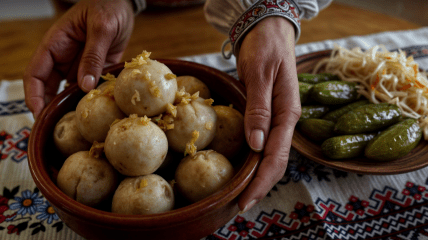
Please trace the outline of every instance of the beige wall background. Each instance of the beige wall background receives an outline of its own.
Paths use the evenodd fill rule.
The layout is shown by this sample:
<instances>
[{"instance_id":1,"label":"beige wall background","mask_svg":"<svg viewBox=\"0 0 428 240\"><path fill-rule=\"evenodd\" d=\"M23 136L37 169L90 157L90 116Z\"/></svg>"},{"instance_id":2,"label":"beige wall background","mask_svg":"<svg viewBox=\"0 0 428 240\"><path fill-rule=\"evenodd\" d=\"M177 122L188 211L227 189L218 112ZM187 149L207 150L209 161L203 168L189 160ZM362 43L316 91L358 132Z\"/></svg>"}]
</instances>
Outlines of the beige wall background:
<instances>
[{"instance_id":1,"label":"beige wall background","mask_svg":"<svg viewBox=\"0 0 428 240\"><path fill-rule=\"evenodd\" d=\"M421 25L428 26L428 0L332 0L335 2L357 7L377 12L404 19Z\"/></svg>"}]
</instances>

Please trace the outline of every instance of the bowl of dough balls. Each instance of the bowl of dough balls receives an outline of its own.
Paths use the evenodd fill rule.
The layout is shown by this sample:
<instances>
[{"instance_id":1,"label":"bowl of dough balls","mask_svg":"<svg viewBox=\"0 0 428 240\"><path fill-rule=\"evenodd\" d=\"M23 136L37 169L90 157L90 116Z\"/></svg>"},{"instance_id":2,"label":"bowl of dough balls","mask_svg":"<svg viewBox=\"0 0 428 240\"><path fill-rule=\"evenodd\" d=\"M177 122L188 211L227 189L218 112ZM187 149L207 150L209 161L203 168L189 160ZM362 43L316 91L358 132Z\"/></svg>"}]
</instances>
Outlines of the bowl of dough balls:
<instances>
[{"instance_id":1,"label":"bowl of dough balls","mask_svg":"<svg viewBox=\"0 0 428 240\"><path fill-rule=\"evenodd\" d=\"M151 59L149 52L144 51L133 59L104 69L97 88L85 94L75 83L68 86L48 104L34 124L29 141L28 154L31 173L37 186L64 223L78 234L88 239L200 239L212 233L232 219L239 211L237 203L239 195L249 183L254 175L261 157L259 153L252 152L245 141L243 116L246 100L244 88L240 82L224 72L196 63L171 59Z\"/></svg>"}]
</instances>

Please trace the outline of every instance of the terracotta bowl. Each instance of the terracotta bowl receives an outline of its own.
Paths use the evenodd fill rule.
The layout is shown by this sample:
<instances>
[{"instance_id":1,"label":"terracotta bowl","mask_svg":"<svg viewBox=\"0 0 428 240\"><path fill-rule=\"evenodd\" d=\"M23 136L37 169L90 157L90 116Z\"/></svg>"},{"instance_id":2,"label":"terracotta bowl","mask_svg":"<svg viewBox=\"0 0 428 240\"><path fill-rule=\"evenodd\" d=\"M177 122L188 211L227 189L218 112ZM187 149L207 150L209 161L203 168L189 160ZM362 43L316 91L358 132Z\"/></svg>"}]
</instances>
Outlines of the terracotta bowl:
<instances>
[{"instance_id":1,"label":"terracotta bowl","mask_svg":"<svg viewBox=\"0 0 428 240\"><path fill-rule=\"evenodd\" d=\"M232 219L238 213L237 198L251 180L260 160L260 154L250 151L246 145L236 159L231 160L236 170L236 174L228 184L216 193L194 204L187 204L166 213L149 215L129 215L117 214L89 207L75 201L63 193L55 184L55 174L60 168L65 159L59 155L54 146L52 137L55 124L64 114L75 109L78 102L85 94L76 85L72 85L57 96L43 111L35 123L30 136L28 151L30 169L34 180L43 195L53 206L61 220L70 228L78 234L88 239L199 239L212 233ZM195 63L177 60L159 60L167 65L177 76L184 75L193 75L206 83L211 91L216 104L233 104L234 108L243 113L245 108L246 100L243 86L235 79L225 73L209 67ZM123 62L104 70L103 74L111 73L117 76L123 68Z\"/></svg>"},{"instance_id":2,"label":"terracotta bowl","mask_svg":"<svg viewBox=\"0 0 428 240\"><path fill-rule=\"evenodd\" d=\"M293 135L292 146L302 155L316 162L327 166L333 168L344 171L365 174L383 175L404 173L417 170L424 167L428 166L428 141L421 140L417 147L404 157L391 161L386 161L382 162L370 160L364 157L359 157L341 160L335 160L327 158L322 152L320 143L312 141L299 131L296 128ZM298 73L311 73L318 62L322 59L330 56L331 51L329 50L312 53L300 56L296 60Z\"/></svg>"}]
</instances>

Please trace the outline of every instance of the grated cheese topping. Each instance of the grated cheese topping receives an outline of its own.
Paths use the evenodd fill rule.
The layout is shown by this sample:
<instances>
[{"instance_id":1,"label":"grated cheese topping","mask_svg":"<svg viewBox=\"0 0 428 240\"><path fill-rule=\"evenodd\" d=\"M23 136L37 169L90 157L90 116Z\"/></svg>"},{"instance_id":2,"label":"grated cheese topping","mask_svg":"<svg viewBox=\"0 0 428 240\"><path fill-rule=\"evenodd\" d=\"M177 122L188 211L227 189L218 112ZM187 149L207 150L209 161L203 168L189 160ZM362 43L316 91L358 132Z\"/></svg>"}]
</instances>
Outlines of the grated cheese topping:
<instances>
[{"instance_id":1,"label":"grated cheese topping","mask_svg":"<svg viewBox=\"0 0 428 240\"><path fill-rule=\"evenodd\" d=\"M142 179L141 180L138 186L137 185L137 190L139 190L147 186L148 186L148 181L144 178Z\"/></svg>"},{"instance_id":2,"label":"grated cheese topping","mask_svg":"<svg viewBox=\"0 0 428 240\"><path fill-rule=\"evenodd\" d=\"M176 117L177 113L177 107L173 105L170 103L168 103L167 106L166 111L167 113L173 115L171 116Z\"/></svg>"},{"instance_id":3,"label":"grated cheese topping","mask_svg":"<svg viewBox=\"0 0 428 240\"><path fill-rule=\"evenodd\" d=\"M166 80L176 79L177 76L174 74L172 73L168 73L164 76Z\"/></svg>"},{"instance_id":4,"label":"grated cheese topping","mask_svg":"<svg viewBox=\"0 0 428 240\"><path fill-rule=\"evenodd\" d=\"M143 65L147 64L147 60L149 59L151 53L144 50L143 53L142 53L138 55L134 58L132 58L131 62L125 62L124 67L125 68L137 68Z\"/></svg>"},{"instance_id":5,"label":"grated cheese topping","mask_svg":"<svg viewBox=\"0 0 428 240\"><path fill-rule=\"evenodd\" d=\"M199 98L199 91L195 93L192 95L189 94L191 93L186 92L184 87L183 87L178 91L176 93L176 97L175 102L176 104L185 105L189 104L190 102Z\"/></svg>"},{"instance_id":6,"label":"grated cheese topping","mask_svg":"<svg viewBox=\"0 0 428 240\"><path fill-rule=\"evenodd\" d=\"M169 130L174 129L174 117L172 115L168 114L167 114L161 119L157 120L157 123L160 128L164 131L165 131Z\"/></svg>"},{"instance_id":7,"label":"grated cheese topping","mask_svg":"<svg viewBox=\"0 0 428 240\"><path fill-rule=\"evenodd\" d=\"M194 130L192 133L192 137L190 141L187 144L186 142L186 146L184 154L186 156L188 154L190 154L192 156L196 153L197 149L198 148L194 145L197 140L199 137L199 131Z\"/></svg>"},{"instance_id":8,"label":"grated cheese topping","mask_svg":"<svg viewBox=\"0 0 428 240\"><path fill-rule=\"evenodd\" d=\"M109 82L107 86L102 92L101 94L104 96L106 96L112 99L113 101L114 99L114 93L115 81L113 82Z\"/></svg>"},{"instance_id":9,"label":"grated cheese topping","mask_svg":"<svg viewBox=\"0 0 428 240\"><path fill-rule=\"evenodd\" d=\"M99 158L102 154L104 150L104 143L99 143L96 141L95 140L89 152L89 155L95 158Z\"/></svg>"},{"instance_id":10,"label":"grated cheese topping","mask_svg":"<svg viewBox=\"0 0 428 240\"><path fill-rule=\"evenodd\" d=\"M131 98L131 103L134 105L136 105L136 101L137 102L141 101L139 92L137 92L139 91L135 89L135 93Z\"/></svg>"},{"instance_id":11,"label":"grated cheese topping","mask_svg":"<svg viewBox=\"0 0 428 240\"><path fill-rule=\"evenodd\" d=\"M139 75L142 74L142 71L138 69L133 69L131 73L131 77L134 78L135 78Z\"/></svg>"},{"instance_id":12,"label":"grated cheese topping","mask_svg":"<svg viewBox=\"0 0 428 240\"><path fill-rule=\"evenodd\" d=\"M101 75L101 78L107 81L115 81L116 79L116 77L112 74L108 73L105 75Z\"/></svg>"},{"instance_id":13,"label":"grated cheese topping","mask_svg":"<svg viewBox=\"0 0 428 240\"><path fill-rule=\"evenodd\" d=\"M212 106L212 105L214 101L211 97L210 99L206 99L204 100L205 104L210 105L208 106Z\"/></svg>"},{"instance_id":14,"label":"grated cheese topping","mask_svg":"<svg viewBox=\"0 0 428 240\"><path fill-rule=\"evenodd\" d=\"M90 111L88 108L85 108L82 112L81 114L82 118L86 119L89 115Z\"/></svg>"},{"instance_id":15,"label":"grated cheese topping","mask_svg":"<svg viewBox=\"0 0 428 240\"><path fill-rule=\"evenodd\" d=\"M141 117L139 123L145 126L147 126L151 120L151 118L148 118L145 114L144 117Z\"/></svg>"},{"instance_id":16,"label":"grated cheese topping","mask_svg":"<svg viewBox=\"0 0 428 240\"><path fill-rule=\"evenodd\" d=\"M101 91L97 89L93 89L86 95L88 95L87 99L88 103L90 101L97 96L101 94Z\"/></svg>"},{"instance_id":17,"label":"grated cheese topping","mask_svg":"<svg viewBox=\"0 0 428 240\"><path fill-rule=\"evenodd\" d=\"M144 76L146 80L150 81L151 80L151 76L150 72L146 71Z\"/></svg>"},{"instance_id":18,"label":"grated cheese topping","mask_svg":"<svg viewBox=\"0 0 428 240\"><path fill-rule=\"evenodd\" d=\"M211 130L213 126L213 123L212 122L208 122L205 124L205 128L208 130Z\"/></svg>"},{"instance_id":19,"label":"grated cheese topping","mask_svg":"<svg viewBox=\"0 0 428 240\"><path fill-rule=\"evenodd\" d=\"M155 81L151 81L150 83L150 87L149 90L152 95L157 98L160 98L161 96L161 92L159 88L156 84Z\"/></svg>"}]
</instances>

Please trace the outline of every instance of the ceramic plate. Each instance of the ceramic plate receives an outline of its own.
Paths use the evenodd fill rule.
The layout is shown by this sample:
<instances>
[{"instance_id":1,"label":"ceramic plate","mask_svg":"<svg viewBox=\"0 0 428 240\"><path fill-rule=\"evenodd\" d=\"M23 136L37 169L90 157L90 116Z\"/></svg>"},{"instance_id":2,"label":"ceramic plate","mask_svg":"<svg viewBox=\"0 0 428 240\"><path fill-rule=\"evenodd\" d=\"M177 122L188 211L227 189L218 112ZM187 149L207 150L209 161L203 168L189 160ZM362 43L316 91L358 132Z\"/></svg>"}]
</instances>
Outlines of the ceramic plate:
<instances>
[{"instance_id":1,"label":"ceramic plate","mask_svg":"<svg viewBox=\"0 0 428 240\"><path fill-rule=\"evenodd\" d=\"M296 129L293 136L292 145L298 152L309 159L326 166L344 171L365 174L375 174L380 175L404 173L416 170L428 166L428 142L422 139L418 146L407 155L399 159L393 161L381 162L370 160L364 157L348 159L346 160L333 160L326 157L322 154L320 144L313 141L307 138ZM329 56L331 51L328 50L300 56L297 59L297 69L298 73L311 73L318 61Z\"/></svg>"}]
</instances>

